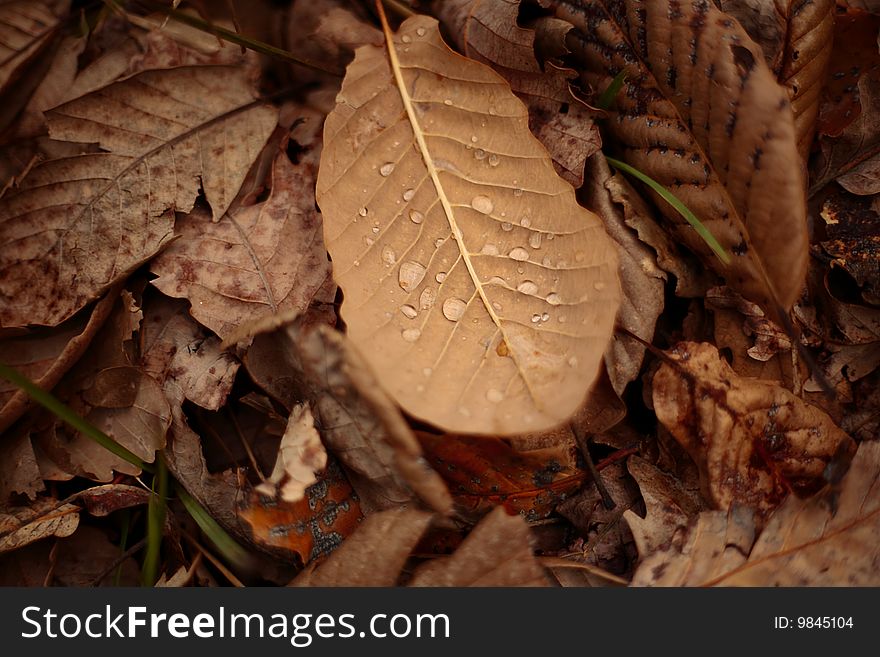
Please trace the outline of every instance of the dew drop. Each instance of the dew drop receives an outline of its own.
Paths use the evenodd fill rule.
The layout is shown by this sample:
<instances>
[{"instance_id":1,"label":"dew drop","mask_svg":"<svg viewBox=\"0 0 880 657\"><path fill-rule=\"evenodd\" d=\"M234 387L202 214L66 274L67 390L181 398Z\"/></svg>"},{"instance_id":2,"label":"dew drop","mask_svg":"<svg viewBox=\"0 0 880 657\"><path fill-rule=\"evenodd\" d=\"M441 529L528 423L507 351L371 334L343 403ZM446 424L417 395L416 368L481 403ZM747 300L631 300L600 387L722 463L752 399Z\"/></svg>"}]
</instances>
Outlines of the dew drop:
<instances>
[{"instance_id":1,"label":"dew drop","mask_svg":"<svg viewBox=\"0 0 880 657\"><path fill-rule=\"evenodd\" d=\"M529 238L529 246L534 249L539 249L541 245L542 239L542 234L538 232L532 232Z\"/></svg>"},{"instance_id":2,"label":"dew drop","mask_svg":"<svg viewBox=\"0 0 880 657\"><path fill-rule=\"evenodd\" d=\"M555 234L553 233L548 233L546 238L547 238L548 241L553 241L551 240L555 239Z\"/></svg>"},{"instance_id":3,"label":"dew drop","mask_svg":"<svg viewBox=\"0 0 880 657\"><path fill-rule=\"evenodd\" d=\"M498 155L494 153L491 153L488 158L488 162L490 166L494 167L498 165L500 161L500 159Z\"/></svg>"},{"instance_id":4,"label":"dew drop","mask_svg":"<svg viewBox=\"0 0 880 657\"><path fill-rule=\"evenodd\" d=\"M502 312L502 308L501 304L497 302L493 302L492 305L495 310L500 312L501 310Z\"/></svg>"},{"instance_id":5,"label":"dew drop","mask_svg":"<svg viewBox=\"0 0 880 657\"><path fill-rule=\"evenodd\" d=\"M420 28L417 28L416 32L418 36L424 36L426 32L425 28Z\"/></svg>"},{"instance_id":6,"label":"dew drop","mask_svg":"<svg viewBox=\"0 0 880 657\"><path fill-rule=\"evenodd\" d=\"M486 151L482 149L476 149L474 152L475 159L480 160L482 160L486 158Z\"/></svg>"},{"instance_id":7,"label":"dew drop","mask_svg":"<svg viewBox=\"0 0 880 657\"><path fill-rule=\"evenodd\" d=\"M537 293L538 289L537 284L530 280L526 280L519 284L517 288L518 291L524 294L533 295Z\"/></svg>"},{"instance_id":8,"label":"dew drop","mask_svg":"<svg viewBox=\"0 0 880 657\"><path fill-rule=\"evenodd\" d=\"M383 177L387 177L394 171L395 165L393 162L387 162L380 167L379 172Z\"/></svg>"},{"instance_id":9,"label":"dew drop","mask_svg":"<svg viewBox=\"0 0 880 657\"><path fill-rule=\"evenodd\" d=\"M453 104L451 99L445 99L444 101L444 105L450 106Z\"/></svg>"},{"instance_id":10,"label":"dew drop","mask_svg":"<svg viewBox=\"0 0 880 657\"><path fill-rule=\"evenodd\" d=\"M567 321L565 316L561 315L560 314L557 321L560 323L564 323Z\"/></svg>"},{"instance_id":11,"label":"dew drop","mask_svg":"<svg viewBox=\"0 0 880 657\"><path fill-rule=\"evenodd\" d=\"M398 273L398 279L400 287L404 290L408 292L414 289L420 284L426 273L426 268L421 264L415 261L410 260L402 263Z\"/></svg>"},{"instance_id":12,"label":"dew drop","mask_svg":"<svg viewBox=\"0 0 880 657\"><path fill-rule=\"evenodd\" d=\"M468 409L464 407L459 407L458 411L462 416L469 417L471 416L471 411Z\"/></svg>"},{"instance_id":13,"label":"dew drop","mask_svg":"<svg viewBox=\"0 0 880 657\"><path fill-rule=\"evenodd\" d=\"M396 254L393 249L389 246L385 246L382 251L382 259L384 263L388 266L395 264L396 260Z\"/></svg>"},{"instance_id":14,"label":"dew drop","mask_svg":"<svg viewBox=\"0 0 880 657\"><path fill-rule=\"evenodd\" d=\"M434 305L436 298L436 293L433 288L428 287L422 291L419 299L420 309L425 310L430 309Z\"/></svg>"},{"instance_id":15,"label":"dew drop","mask_svg":"<svg viewBox=\"0 0 880 657\"><path fill-rule=\"evenodd\" d=\"M518 266L520 267L517 267L517 272L518 274L522 274L524 273L524 269L522 266Z\"/></svg>"},{"instance_id":16,"label":"dew drop","mask_svg":"<svg viewBox=\"0 0 880 657\"><path fill-rule=\"evenodd\" d=\"M531 319L532 323L539 323L541 320L541 315L537 314L533 314Z\"/></svg>"},{"instance_id":17,"label":"dew drop","mask_svg":"<svg viewBox=\"0 0 880 657\"><path fill-rule=\"evenodd\" d=\"M458 321L462 316L467 308L467 304L464 300L454 297L450 297L445 300L442 307L442 312L447 319L451 321Z\"/></svg>"},{"instance_id":18,"label":"dew drop","mask_svg":"<svg viewBox=\"0 0 880 657\"><path fill-rule=\"evenodd\" d=\"M520 224L521 226L527 228L531 226L531 221L529 217L525 216L521 219Z\"/></svg>"},{"instance_id":19,"label":"dew drop","mask_svg":"<svg viewBox=\"0 0 880 657\"><path fill-rule=\"evenodd\" d=\"M576 262L581 263L579 262L583 262L586 258L586 254L583 252L580 252L580 251L576 253L575 258Z\"/></svg>"},{"instance_id":20,"label":"dew drop","mask_svg":"<svg viewBox=\"0 0 880 657\"><path fill-rule=\"evenodd\" d=\"M541 317L541 320L547 322L545 321L549 321L550 317L551 316L547 313L543 313Z\"/></svg>"},{"instance_id":21,"label":"dew drop","mask_svg":"<svg viewBox=\"0 0 880 657\"><path fill-rule=\"evenodd\" d=\"M435 279L438 283L442 283L446 280L447 274L446 272L438 272L435 277Z\"/></svg>"},{"instance_id":22,"label":"dew drop","mask_svg":"<svg viewBox=\"0 0 880 657\"><path fill-rule=\"evenodd\" d=\"M514 189L513 193L515 197L519 197L522 196L523 192L523 189L519 188L515 188L517 189Z\"/></svg>"},{"instance_id":23,"label":"dew drop","mask_svg":"<svg viewBox=\"0 0 880 657\"><path fill-rule=\"evenodd\" d=\"M494 208L493 202L487 196L477 195L471 201L471 205L474 210L483 214L490 214Z\"/></svg>"},{"instance_id":24,"label":"dew drop","mask_svg":"<svg viewBox=\"0 0 880 657\"><path fill-rule=\"evenodd\" d=\"M405 316L409 319L413 319L417 317L418 312L412 305L406 304L402 305L400 309L404 316Z\"/></svg>"},{"instance_id":25,"label":"dew drop","mask_svg":"<svg viewBox=\"0 0 880 657\"><path fill-rule=\"evenodd\" d=\"M552 263L550 256L545 256L542 260L542 265L546 267L550 267Z\"/></svg>"},{"instance_id":26,"label":"dew drop","mask_svg":"<svg viewBox=\"0 0 880 657\"><path fill-rule=\"evenodd\" d=\"M443 239L445 238L439 238L435 240L434 244L435 248L440 248L443 244L445 240Z\"/></svg>"},{"instance_id":27,"label":"dew drop","mask_svg":"<svg viewBox=\"0 0 880 657\"><path fill-rule=\"evenodd\" d=\"M401 39L403 43L410 43L413 41L412 40L411 36L407 35L403 35Z\"/></svg>"},{"instance_id":28,"label":"dew drop","mask_svg":"<svg viewBox=\"0 0 880 657\"><path fill-rule=\"evenodd\" d=\"M600 291L604 289L605 287L605 283L600 281L596 281L593 286L595 290Z\"/></svg>"},{"instance_id":29,"label":"dew drop","mask_svg":"<svg viewBox=\"0 0 880 657\"><path fill-rule=\"evenodd\" d=\"M413 223L417 224L421 224L424 219L424 215L420 212L416 210L412 209L409 213L409 218Z\"/></svg>"},{"instance_id":30,"label":"dew drop","mask_svg":"<svg viewBox=\"0 0 880 657\"><path fill-rule=\"evenodd\" d=\"M471 137L471 141L472 143L476 143L478 141L478 137L474 135L472 136Z\"/></svg>"},{"instance_id":31,"label":"dew drop","mask_svg":"<svg viewBox=\"0 0 880 657\"><path fill-rule=\"evenodd\" d=\"M513 225L511 223L507 222L503 222L501 225L502 230L507 231L505 232L510 231L513 229Z\"/></svg>"},{"instance_id":32,"label":"dew drop","mask_svg":"<svg viewBox=\"0 0 880 657\"><path fill-rule=\"evenodd\" d=\"M494 256L499 254L499 251L496 245L490 243L486 243L482 248L480 254L485 255Z\"/></svg>"},{"instance_id":33,"label":"dew drop","mask_svg":"<svg viewBox=\"0 0 880 657\"><path fill-rule=\"evenodd\" d=\"M416 328L409 328L403 330L401 335L405 341L410 342L414 342L420 338L421 334L421 330Z\"/></svg>"},{"instance_id":34,"label":"dew drop","mask_svg":"<svg viewBox=\"0 0 880 657\"><path fill-rule=\"evenodd\" d=\"M403 194L403 200L407 202L411 200L415 194L415 190L413 189L407 189Z\"/></svg>"},{"instance_id":35,"label":"dew drop","mask_svg":"<svg viewBox=\"0 0 880 657\"><path fill-rule=\"evenodd\" d=\"M508 253L510 258L516 261L527 261L529 258L529 253L524 248L520 247L516 247Z\"/></svg>"},{"instance_id":36,"label":"dew drop","mask_svg":"<svg viewBox=\"0 0 880 657\"><path fill-rule=\"evenodd\" d=\"M570 367L576 367L578 363L577 357L573 356L569 358L567 362Z\"/></svg>"},{"instance_id":37,"label":"dew drop","mask_svg":"<svg viewBox=\"0 0 880 657\"><path fill-rule=\"evenodd\" d=\"M364 236L364 242L366 246L372 246L374 242L373 238Z\"/></svg>"},{"instance_id":38,"label":"dew drop","mask_svg":"<svg viewBox=\"0 0 880 657\"><path fill-rule=\"evenodd\" d=\"M554 305L561 305L562 301L561 297L556 292L551 292L546 298L547 303Z\"/></svg>"},{"instance_id":39,"label":"dew drop","mask_svg":"<svg viewBox=\"0 0 880 657\"><path fill-rule=\"evenodd\" d=\"M498 285L506 287L506 281L502 278L498 276L493 276L487 280L487 284Z\"/></svg>"},{"instance_id":40,"label":"dew drop","mask_svg":"<svg viewBox=\"0 0 880 657\"><path fill-rule=\"evenodd\" d=\"M489 402L494 403L498 403L504 400L504 395L500 390L494 389L489 389L486 393L486 398Z\"/></svg>"},{"instance_id":41,"label":"dew drop","mask_svg":"<svg viewBox=\"0 0 880 657\"><path fill-rule=\"evenodd\" d=\"M504 339L501 339L496 347L496 352L498 356L503 357L509 356L510 351L506 342Z\"/></svg>"},{"instance_id":42,"label":"dew drop","mask_svg":"<svg viewBox=\"0 0 880 657\"><path fill-rule=\"evenodd\" d=\"M378 234L380 231L379 227L377 226L375 226L371 229L374 234Z\"/></svg>"},{"instance_id":43,"label":"dew drop","mask_svg":"<svg viewBox=\"0 0 880 657\"><path fill-rule=\"evenodd\" d=\"M358 214L362 217L363 217L367 216L368 212L367 208L365 207L361 207L358 212Z\"/></svg>"}]
</instances>

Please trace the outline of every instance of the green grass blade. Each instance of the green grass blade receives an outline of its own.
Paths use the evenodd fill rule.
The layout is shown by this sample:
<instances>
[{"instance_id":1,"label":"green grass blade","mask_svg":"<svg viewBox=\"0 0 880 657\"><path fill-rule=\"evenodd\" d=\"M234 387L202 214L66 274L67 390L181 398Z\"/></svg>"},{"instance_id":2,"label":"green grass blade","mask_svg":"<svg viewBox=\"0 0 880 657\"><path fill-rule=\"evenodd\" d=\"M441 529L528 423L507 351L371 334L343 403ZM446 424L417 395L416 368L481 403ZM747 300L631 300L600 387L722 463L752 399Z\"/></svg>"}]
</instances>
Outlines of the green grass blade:
<instances>
[{"instance_id":1,"label":"green grass blade","mask_svg":"<svg viewBox=\"0 0 880 657\"><path fill-rule=\"evenodd\" d=\"M177 494L187 511L199 526L202 531L210 540L229 563L239 566L247 566L251 560L248 554L201 505L198 501L189 494L179 482L176 487Z\"/></svg>"},{"instance_id":2,"label":"green grass blade","mask_svg":"<svg viewBox=\"0 0 880 657\"><path fill-rule=\"evenodd\" d=\"M729 264L731 260L729 255L712 234L684 203L662 185L641 171L621 161L605 156L608 163L617 169L631 175L647 185L664 199L671 206L695 229L698 234L724 264Z\"/></svg>"},{"instance_id":3,"label":"green grass blade","mask_svg":"<svg viewBox=\"0 0 880 657\"><path fill-rule=\"evenodd\" d=\"M147 516L146 550L142 567L141 578L143 586L152 587L157 580L161 555L161 550L167 506L167 498L169 482L168 471L161 453L157 456L156 475L153 480L153 492L148 503Z\"/></svg>"},{"instance_id":4,"label":"green grass blade","mask_svg":"<svg viewBox=\"0 0 880 657\"><path fill-rule=\"evenodd\" d=\"M606 110L610 108L614 100L618 94L626 78L626 70L621 70L602 93L597 100L597 106L599 109Z\"/></svg>"},{"instance_id":5,"label":"green grass blade","mask_svg":"<svg viewBox=\"0 0 880 657\"><path fill-rule=\"evenodd\" d=\"M0 377L4 378L20 388L34 400L75 429L93 440L106 449L122 459L144 471L153 472L153 467L105 434L51 394L45 391L14 369L0 362Z\"/></svg>"}]
</instances>

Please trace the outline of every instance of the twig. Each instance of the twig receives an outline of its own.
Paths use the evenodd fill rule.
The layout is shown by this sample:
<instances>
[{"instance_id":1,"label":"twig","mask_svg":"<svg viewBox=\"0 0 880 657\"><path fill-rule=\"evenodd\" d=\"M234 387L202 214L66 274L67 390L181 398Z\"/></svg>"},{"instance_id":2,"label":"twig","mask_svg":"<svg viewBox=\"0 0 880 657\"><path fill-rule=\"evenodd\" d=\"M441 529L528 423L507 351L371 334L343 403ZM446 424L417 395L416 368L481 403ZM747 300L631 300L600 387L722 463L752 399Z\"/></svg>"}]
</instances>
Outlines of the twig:
<instances>
[{"instance_id":1,"label":"twig","mask_svg":"<svg viewBox=\"0 0 880 657\"><path fill-rule=\"evenodd\" d=\"M570 428L580 448L589 471L603 502L606 509L610 510L615 508L616 504L608 491L594 462L589 451L589 441L586 437L581 435L574 423L572 421Z\"/></svg>"},{"instance_id":2,"label":"twig","mask_svg":"<svg viewBox=\"0 0 880 657\"><path fill-rule=\"evenodd\" d=\"M117 557L102 573L91 581L88 586L91 587L96 587L109 575L127 559L139 551L146 545L147 539L143 538Z\"/></svg>"}]
</instances>

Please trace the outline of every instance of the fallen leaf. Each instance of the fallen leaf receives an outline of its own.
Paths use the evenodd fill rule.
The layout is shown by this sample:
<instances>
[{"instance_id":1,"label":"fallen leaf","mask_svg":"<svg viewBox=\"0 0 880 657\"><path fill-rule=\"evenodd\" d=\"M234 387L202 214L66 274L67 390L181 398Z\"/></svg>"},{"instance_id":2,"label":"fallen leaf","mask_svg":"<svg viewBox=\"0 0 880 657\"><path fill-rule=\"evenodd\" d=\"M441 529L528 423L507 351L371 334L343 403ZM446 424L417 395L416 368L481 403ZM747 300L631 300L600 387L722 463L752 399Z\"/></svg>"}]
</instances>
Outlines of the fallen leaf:
<instances>
[{"instance_id":1,"label":"fallen leaf","mask_svg":"<svg viewBox=\"0 0 880 657\"><path fill-rule=\"evenodd\" d=\"M588 181L584 188L584 202L603 219L606 230L614 242L619 261L619 273L623 294L616 321L618 327L626 329L648 343L652 341L657 320L664 308L664 288L666 273L658 266L656 252L640 241L634 230L626 222L626 212L615 200L611 187L612 174L603 157L593 157L589 162L586 170ZM643 361L646 347L626 334L617 331L604 357L609 379L616 394L621 397L627 385L637 377Z\"/></svg>"},{"instance_id":2,"label":"fallen leaf","mask_svg":"<svg viewBox=\"0 0 880 657\"><path fill-rule=\"evenodd\" d=\"M418 587L517 587L548 586L547 579L540 565L533 555L528 525L518 516L510 516L503 508L498 507L486 516L470 533L452 556L434 559L418 567L407 585Z\"/></svg>"},{"instance_id":3,"label":"fallen leaf","mask_svg":"<svg viewBox=\"0 0 880 657\"><path fill-rule=\"evenodd\" d=\"M406 560L428 526L432 517L430 513L413 509L398 509L379 512L368 516L348 539L324 561L309 569L304 570L290 585L301 587L356 586L388 587L396 584Z\"/></svg>"},{"instance_id":4,"label":"fallen leaf","mask_svg":"<svg viewBox=\"0 0 880 657\"><path fill-rule=\"evenodd\" d=\"M769 382L740 378L711 344L681 343L669 352L654 376L652 386L653 405L658 419L688 452L699 467L704 494L715 508L725 510L736 504L749 505L765 518L791 491L802 496L818 490L824 483L823 472L831 461L854 450L854 443L823 411L805 402L787 390Z\"/></svg>"},{"instance_id":5,"label":"fallen leaf","mask_svg":"<svg viewBox=\"0 0 880 657\"><path fill-rule=\"evenodd\" d=\"M3 433L1 444L3 452L3 457L0 461L0 506L7 504L14 495L25 495L32 500L36 499L38 493L45 489L43 479L31 441L30 428L29 424L20 424Z\"/></svg>"},{"instance_id":6,"label":"fallen leaf","mask_svg":"<svg viewBox=\"0 0 880 657\"><path fill-rule=\"evenodd\" d=\"M142 505L147 505L153 492L142 487L120 484L109 484L90 488L78 493L76 497L77 504L81 504L91 515L98 517L106 516L116 511Z\"/></svg>"},{"instance_id":7,"label":"fallen leaf","mask_svg":"<svg viewBox=\"0 0 880 657\"><path fill-rule=\"evenodd\" d=\"M526 451L518 451L499 438L440 435L418 432L417 436L429 463L446 481L459 512L471 517L480 517L495 506L502 506L512 513L520 513L529 521L543 519L552 513L556 506L582 486L585 478L584 472L569 465L568 446L563 444L562 449L550 448Z\"/></svg>"},{"instance_id":8,"label":"fallen leaf","mask_svg":"<svg viewBox=\"0 0 880 657\"><path fill-rule=\"evenodd\" d=\"M527 131L527 111L501 78L488 67L455 54L441 41L435 20L419 15L404 22L395 38L388 32L386 48L363 46L350 66L336 105L325 123L325 141L316 195L323 212L325 241L333 261L334 277L345 295L341 310L350 338L375 372L379 383L406 412L449 431L501 435L549 429L566 421L583 401L610 338L619 296L615 257L598 218L576 204L573 188L555 174L545 150Z\"/></svg>"},{"instance_id":9,"label":"fallen leaf","mask_svg":"<svg viewBox=\"0 0 880 657\"><path fill-rule=\"evenodd\" d=\"M14 550L51 536L62 537L70 536L79 526L79 507L72 504L64 504L50 498L42 498L28 507L6 508L0 509L0 554Z\"/></svg>"},{"instance_id":10,"label":"fallen leaf","mask_svg":"<svg viewBox=\"0 0 880 657\"><path fill-rule=\"evenodd\" d=\"M312 193L316 171L316 155L304 157L294 166L282 149L274 161L271 193L266 202L227 214L217 223L210 223L204 210L198 209L176 221L175 232L182 236L152 262L151 271L158 276L152 283L169 296L189 299L192 305L191 312L198 321L226 340L240 325L281 313L305 310L331 273L323 243L321 222ZM308 119L316 131L320 126L320 119L311 112Z\"/></svg>"},{"instance_id":11,"label":"fallen leaf","mask_svg":"<svg viewBox=\"0 0 880 657\"><path fill-rule=\"evenodd\" d=\"M107 318L115 303L117 297L111 292L98 302L95 307L52 329L34 329L21 336L0 341L0 362L13 367L42 389L51 390L82 355ZM26 393L4 379L0 383L0 431L4 431L34 403Z\"/></svg>"},{"instance_id":12,"label":"fallen leaf","mask_svg":"<svg viewBox=\"0 0 880 657\"><path fill-rule=\"evenodd\" d=\"M635 0L613 3L602 0L553 0L556 15L573 23L576 29L569 32L568 41L585 83L601 93L620 71L628 73L605 126L611 139L610 149L673 193L697 216L732 258L725 265L681 216L652 190L651 194L676 236L733 287L772 313L791 308L804 283L808 253L806 211L793 116L787 90L778 83L764 61L763 54L738 23L709 2L686 3L664 0L644 5Z\"/></svg>"},{"instance_id":13,"label":"fallen leaf","mask_svg":"<svg viewBox=\"0 0 880 657\"><path fill-rule=\"evenodd\" d=\"M282 501L291 503L303 499L307 488L317 482L317 473L325 468L327 463L327 454L321 442L311 410L308 405L298 404L292 409L286 431L282 437L275 466L269 478L256 487L257 492L265 496L274 497L279 490Z\"/></svg>"},{"instance_id":14,"label":"fallen leaf","mask_svg":"<svg viewBox=\"0 0 880 657\"><path fill-rule=\"evenodd\" d=\"M357 496L335 459L330 458L326 469L317 475L317 482L305 490L305 497L293 503L263 496L255 491L244 501L238 511L240 517L249 524L255 540L265 545L295 553L302 564L307 564L327 555L337 548L356 530L363 518Z\"/></svg>"},{"instance_id":15,"label":"fallen leaf","mask_svg":"<svg viewBox=\"0 0 880 657\"><path fill-rule=\"evenodd\" d=\"M638 484L646 509L644 518L630 509L624 511L623 517L628 523L641 559L643 560L649 555L668 546L678 531L688 526L690 520L706 508L698 492L687 489L681 481L639 457L633 456L628 459L626 467Z\"/></svg>"},{"instance_id":16,"label":"fallen leaf","mask_svg":"<svg viewBox=\"0 0 880 657\"><path fill-rule=\"evenodd\" d=\"M421 499L431 508L446 515L451 509L452 500L441 477L425 463L419 444L398 410L388 398L364 360L344 336L324 325L305 327L298 322L289 327L277 343L271 336L259 336L245 356L245 365L257 383L282 396L281 402L291 406L295 400L310 400L319 419L323 443L341 461L366 511L393 508Z\"/></svg>"},{"instance_id":17,"label":"fallen leaf","mask_svg":"<svg viewBox=\"0 0 880 657\"><path fill-rule=\"evenodd\" d=\"M601 137L593 119L595 111L574 95L570 87L572 79L577 77L575 70L562 68L551 62L539 63L536 51L539 41L556 41L557 51L565 52L564 37L570 25L551 17L522 28L518 23L520 0L503 0L491 3L480 0L441 0L433 4L438 17L448 29L460 50L470 59L488 64L510 84L512 90L527 106L529 113L529 128L548 150L559 174L576 188L584 184L584 162L601 148Z\"/></svg>"},{"instance_id":18,"label":"fallen leaf","mask_svg":"<svg viewBox=\"0 0 880 657\"><path fill-rule=\"evenodd\" d=\"M778 80L790 90L799 153L805 161L809 156L822 90L831 56L835 9L835 0L818 0L807 2L796 0L719 0L720 9L737 19L752 39L762 48L766 61Z\"/></svg>"},{"instance_id":19,"label":"fallen leaf","mask_svg":"<svg viewBox=\"0 0 880 657\"><path fill-rule=\"evenodd\" d=\"M728 512L703 512L682 542L664 552L655 553L641 564L633 580L633 586L877 586L880 582L880 572L876 568L880 547L880 443L871 440L862 443L839 487L829 487L805 501L792 496L772 514L756 541L752 514L744 508L734 507Z\"/></svg>"},{"instance_id":20,"label":"fallen leaf","mask_svg":"<svg viewBox=\"0 0 880 657\"><path fill-rule=\"evenodd\" d=\"M831 267L844 269L854 280L859 287L865 300L874 305L880 303L880 207L875 202L875 198L854 195L843 191L831 195L824 201L820 214L825 223L824 227L827 238L820 242L821 248L832 258Z\"/></svg>"},{"instance_id":21,"label":"fallen leaf","mask_svg":"<svg viewBox=\"0 0 880 657\"><path fill-rule=\"evenodd\" d=\"M47 45L60 22L59 2L26 0L14 0L0 5L0 62L0 93L5 93L8 86L15 82L23 66L43 48Z\"/></svg>"},{"instance_id":22,"label":"fallen leaf","mask_svg":"<svg viewBox=\"0 0 880 657\"><path fill-rule=\"evenodd\" d=\"M275 125L277 110L256 103L242 67L198 67L146 72L72 101L46 113L53 140L98 143L106 151L47 162L33 169L17 189L0 200L0 272L1 322L2 326L57 325L168 244L175 211L191 211L201 182L216 221L226 212L251 163ZM187 101L197 89L204 101L197 105ZM204 161L223 162L223 167L203 167Z\"/></svg>"}]
</instances>

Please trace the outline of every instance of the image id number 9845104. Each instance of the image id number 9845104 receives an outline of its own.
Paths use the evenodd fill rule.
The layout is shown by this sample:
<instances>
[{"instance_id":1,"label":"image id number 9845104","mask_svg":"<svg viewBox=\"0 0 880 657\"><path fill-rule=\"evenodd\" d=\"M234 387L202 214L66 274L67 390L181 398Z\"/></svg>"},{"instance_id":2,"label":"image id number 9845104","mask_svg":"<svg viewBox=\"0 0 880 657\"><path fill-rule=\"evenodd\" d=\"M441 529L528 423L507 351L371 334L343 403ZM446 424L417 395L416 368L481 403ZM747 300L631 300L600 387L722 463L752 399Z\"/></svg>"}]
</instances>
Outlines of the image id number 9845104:
<instances>
[{"instance_id":1,"label":"image id number 9845104","mask_svg":"<svg viewBox=\"0 0 880 657\"><path fill-rule=\"evenodd\" d=\"M852 617L836 616L802 616L796 617L774 616L774 629L852 629L854 626Z\"/></svg>"}]
</instances>

